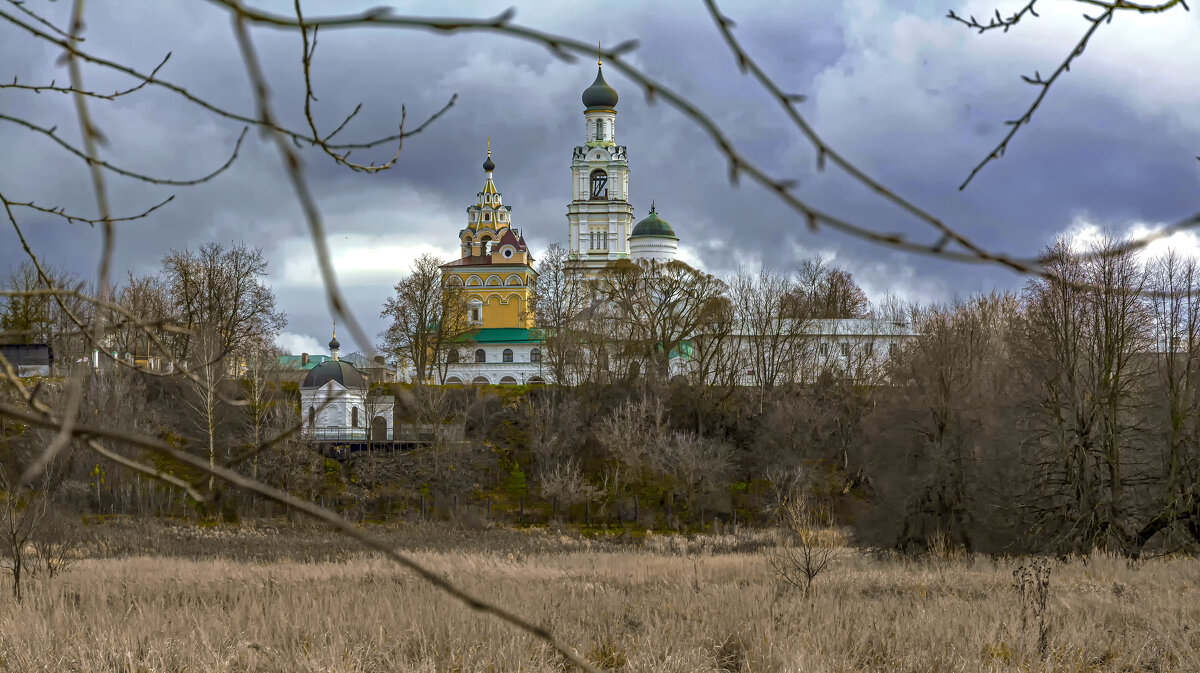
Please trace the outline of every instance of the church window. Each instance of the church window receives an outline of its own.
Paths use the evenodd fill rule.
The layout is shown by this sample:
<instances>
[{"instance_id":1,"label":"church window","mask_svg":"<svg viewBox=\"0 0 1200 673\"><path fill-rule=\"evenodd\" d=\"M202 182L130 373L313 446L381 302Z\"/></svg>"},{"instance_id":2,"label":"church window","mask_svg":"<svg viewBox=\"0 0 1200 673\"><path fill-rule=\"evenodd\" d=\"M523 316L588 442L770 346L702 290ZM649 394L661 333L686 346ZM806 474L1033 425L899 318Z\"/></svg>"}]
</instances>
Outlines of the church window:
<instances>
[{"instance_id":1,"label":"church window","mask_svg":"<svg viewBox=\"0 0 1200 673\"><path fill-rule=\"evenodd\" d=\"M447 361L450 363L455 363L459 362L459 352L455 349L453 349L448 352L447 357Z\"/></svg>"},{"instance_id":2,"label":"church window","mask_svg":"<svg viewBox=\"0 0 1200 673\"><path fill-rule=\"evenodd\" d=\"M595 250L606 250L608 247L608 237L606 231L592 231L590 234L591 240L590 245L590 249Z\"/></svg>"},{"instance_id":3,"label":"church window","mask_svg":"<svg viewBox=\"0 0 1200 673\"><path fill-rule=\"evenodd\" d=\"M541 363L542 355L540 349L535 348L531 350L530 357L530 362L537 363Z\"/></svg>"},{"instance_id":4,"label":"church window","mask_svg":"<svg viewBox=\"0 0 1200 673\"><path fill-rule=\"evenodd\" d=\"M490 213L485 213L484 216L484 221L486 222L490 222L491 218Z\"/></svg>"},{"instance_id":5,"label":"church window","mask_svg":"<svg viewBox=\"0 0 1200 673\"><path fill-rule=\"evenodd\" d=\"M603 120L597 120L596 125L596 140L603 140L603 124L604 124Z\"/></svg>"},{"instance_id":6,"label":"church window","mask_svg":"<svg viewBox=\"0 0 1200 673\"><path fill-rule=\"evenodd\" d=\"M873 356L873 342L869 342L864 345L865 356L869 357Z\"/></svg>"},{"instance_id":7,"label":"church window","mask_svg":"<svg viewBox=\"0 0 1200 673\"><path fill-rule=\"evenodd\" d=\"M598 169L591 173L590 177L591 189L591 199L608 199L608 194L607 184L608 178L607 174L604 170Z\"/></svg>"},{"instance_id":8,"label":"church window","mask_svg":"<svg viewBox=\"0 0 1200 673\"><path fill-rule=\"evenodd\" d=\"M309 424L310 428L315 427L315 423L316 411L314 406L310 406L309 413Z\"/></svg>"},{"instance_id":9,"label":"church window","mask_svg":"<svg viewBox=\"0 0 1200 673\"><path fill-rule=\"evenodd\" d=\"M357 407L352 407L351 422L352 427L359 427L359 411Z\"/></svg>"},{"instance_id":10,"label":"church window","mask_svg":"<svg viewBox=\"0 0 1200 673\"><path fill-rule=\"evenodd\" d=\"M818 348L819 354L823 356L829 355L829 343L821 343Z\"/></svg>"},{"instance_id":11,"label":"church window","mask_svg":"<svg viewBox=\"0 0 1200 673\"><path fill-rule=\"evenodd\" d=\"M513 362L513 353L512 349L504 349L502 355L502 361L505 363L509 363Z\"/></svg>"},{"instance_id":12,"label":"church window","mask_svg":"<svg viewBox=\"0 0 1200 673\"><path fill-rule=\"evenodd\" d=\"M486 353L484 349L476 350L474 358L476 363L486 363Z\"/></svg>"},{"instance_id":13,"label":"church window","mask_svg":"<svg viewBox=\"0 0 1200 673\"><path fill-rule=\"evenodd\" d=\"M479 322L481 319L480 314L482 310L478 307L472 307L470 313L470 320L473 322Z\"/></svg>"},{"instance_id":14,"label":"church window","mask_svg":"<svg viewBox=\"0 0 1200 673\"><path fill-rule=\"evenodd\" d=\"M840 344L840 351L842 356L848 357L850 353L850 345L847 341Z\"/></svg>"}]
</instances>

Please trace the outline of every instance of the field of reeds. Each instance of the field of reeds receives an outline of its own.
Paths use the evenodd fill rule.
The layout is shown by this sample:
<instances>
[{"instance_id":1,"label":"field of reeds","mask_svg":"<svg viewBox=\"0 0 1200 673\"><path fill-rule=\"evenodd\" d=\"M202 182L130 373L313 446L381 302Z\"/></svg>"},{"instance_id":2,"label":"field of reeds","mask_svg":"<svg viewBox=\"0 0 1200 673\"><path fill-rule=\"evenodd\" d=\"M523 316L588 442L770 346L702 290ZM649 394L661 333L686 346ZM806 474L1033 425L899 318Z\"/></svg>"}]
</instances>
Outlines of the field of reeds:
<instances>
[{"instance_id":1,"label":"field of reeds","mask_svg":"<svg viewBox=\"0 0 1200 673\"><path fill-rule=\"evenodd\" d=\"M1200 560L1180 556L1131 563L1108 555L1050 561L1045 608L1013 585L1034 566L1029 560L955 556L909 559L844 550L815 582L811 596L778 581L767 560L763 535L697 538L656 536L607 542L547 531L466 531L448 527L375 529L471 592L542 623L602 669L637 671L1200 671ZM22 602L0 593L0 671L86 671L131 673L145 671L569 671L546 645L448 599L407 572L321 530L167 527L152 535L111 525L94 536L86 557L61 577L31 579Z\"/></svg>"}]
</instances>

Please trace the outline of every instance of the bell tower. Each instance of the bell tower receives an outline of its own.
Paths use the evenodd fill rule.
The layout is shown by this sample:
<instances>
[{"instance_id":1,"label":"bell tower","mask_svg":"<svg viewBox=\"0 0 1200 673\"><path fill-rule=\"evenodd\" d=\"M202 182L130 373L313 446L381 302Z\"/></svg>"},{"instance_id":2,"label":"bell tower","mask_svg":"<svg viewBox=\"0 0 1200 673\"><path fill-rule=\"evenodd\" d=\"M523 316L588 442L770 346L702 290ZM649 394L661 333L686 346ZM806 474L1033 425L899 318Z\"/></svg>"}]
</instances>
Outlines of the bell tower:
<instances>
[{"instance_id":1,"label":"bell tower","mask_svg":"<svg viewBox=\"0 0 1200 673\"><path fill-rule=\"evenodd\" d=\"M598 70L594 82L583 92L585 144L574 148L572 161L573 195L567 210L569 250L572 267L585 275L592 275L610 262L629 257L629 239L633 223L633 209L629 202L629 172L625 146L617 145L615 127L617 92L604 80L601 63L598 59Z\"/></svg>"}]
</instances>

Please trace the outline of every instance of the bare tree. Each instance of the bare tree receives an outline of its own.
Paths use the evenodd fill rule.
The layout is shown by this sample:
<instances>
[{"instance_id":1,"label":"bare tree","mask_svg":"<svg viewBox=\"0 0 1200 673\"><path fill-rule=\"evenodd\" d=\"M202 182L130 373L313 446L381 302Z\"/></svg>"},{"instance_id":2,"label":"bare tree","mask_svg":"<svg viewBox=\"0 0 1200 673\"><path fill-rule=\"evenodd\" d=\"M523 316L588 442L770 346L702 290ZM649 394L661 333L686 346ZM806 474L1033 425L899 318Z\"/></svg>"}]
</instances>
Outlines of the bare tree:
<instances>
[{"instance_id":1,"label":"bare tree","mask_svg":"<svg viewBox=\"0 0 1200 673\"><path fill-rule=\"evenodd\" d=\"M195 379L185 379L183 383L186 390L183 400L186 408L191 411L192 420L201 433L210 467L215 467L218 441L218 430L225 411L222 390L227 379L226 353L224 338L211 327L204 327L195 331L188 340ZM208 490L211 497L214 487L214 477L210 474L208 482Z\"/></svg>"},{"instance_id":2,"label":"bare tree","mask_svg":"<svg viewBox=\"0 0 1200 673\"><path fill-rule=\"evenodd\" d=\"M764 268L753 274L742 270L733 280L731 292L738 314L738 331L758 395L760 414L767 393L779 383L790 383L796 381L808 343L807 322L813 315L811 302L804 298L802 290L787 276Z\"/></svg>"},{"instance_id":3,"label":"bare tree","mask_svg":"<svg viewBox=\"0 0 1200 673\"><path fill-rule=\"evenodd\" d=\"M712 313L721 310L725 287L724 282L678 261L662 263L653 260L634 262L623 260L608 265L596 283L597 291L606 308L614 329L608 342L618 346L622 355L622 364L627 368L645 368L663 380L670 375L670 362L684 341L694 336Z\"/></svg>"},{"instance_id":4,"label":"bare tree","mask_svg":"<svg viewBox=\"0 0 1200 673\"><path fill-rule=\"evenodd\" d=\"M854 282L850 273L832 266L820 258L811 258L802 262L798 271L795 288L797 295L790 306L803 312L801 318L836 319L865 317L869 310L869 301L864 291Z\"/></svg>"},{"instance_id":5,"label":"bare tree","mask_svg":"<svg viewBox=\"0 0 1200 673\"><path fill-rule=\"evenodd\" d=\"M787 498L776 514L776 536L775 545L766 549L765 554L769 565L779 580L803 591L805 597L810 597L814 580L828 570L841 554L841 550L823 531L831 526L832 518L828 510L816 504L800 489Z\"/></svg>"},{"instance_id":6,"label":"bare tree","mask_svg":"<svg viewBox=\"0 0 1200 673\"><path fill-rule=\"evenodd\" d=\"M1046 452L1040 459L1043 493L1038 506L1043 530L1054 536L1059 546L1083 551L1104 543L1119 549L1127 543L1129 506L1125 488L1132 475L1128 473L1142 432L1137 419L1149 367L1143 354L1153 343L1148 305L1140 294L1147 284L1147 273L1134 254L1109 236L1096 243L1087 257L1073 251L1062 240L1047 252L1047 265L1054 270L1055 278L1031 281L1026 290L1029 316L1023 346L1028 374L1033 378L1037 412L1030 415L1035 436Z\"/></svg>"},{"instance_id":7,"label":"bare tree","mask_svg":"<svg viewBox=\"0 0 1200 673\"><path fill-rule=\"evenodd\" d=\"M1153 537L1163 533L1170 534L1179 522L1194 541L1200 541L1200 398L1200 263L1194 258L1184 256L1172 249L1148 265L1149 285L1153 292L1148 299L1153 318L1154 359L1157 376L1150 416L1157 419L1164 448L1161 458L1160 477L1154 480L1158 492L1150 497L1157 502L1157 511L1135 531L1129 545L1136 553Z\"/></svg>"},{"instance_id":8,"label":"bare tree","mask_svg":"<svg viewBox=\"0 0 1200 673\"><path fill-rule=\"evenodd\" d=\"M901 407L903 421L882 416L880 421L890 426L899 421L902 426L886 432L907 449L908 457L873 458L879 478L875 481L888 521L899 523L894 542L903 547L924 547L933 533L941 530L956 543L972 549L975 535L988 532L976 524L987 490L979 467L985 440L1004 441L997 413L1003 406L1008 336L1018 310L1015 296L996 294L974 298L960 305L929 310L920 327L921 335L891 362L893 380L907 382L891 402Z\"/></svg>"},{"instance_id":9,"label":"bare tree","mask_svg":"<svg viewBox=\"0 0 1200 673\"><path fill-rule=\"evenodd\" d=\"M153 357L169 358L171 353L156 353L155 344L147 330L151 330L161 343L169 343L168 333L162 327L174 320L172 309L163 278L158 275L135 276L130 272L126 283L116 291L116 302L130 314L137 317L144 325L138 325L120 315L114 314L111 319L111 338L118 353L132 353L136 357L144 353L148 361Z\"/></svg>"},{"instance_id":10,"label":"bare tree","mask_svg":"<svg viewBox=\"0 0 1200 673\"><path fill-rule=\"evenodd\" d=\"M44 471L36 484L26 487L21 484L19 476L13 466L4 465L0 467L0 551L0 566L11 573L13 597L19 602L23 599L22 582L26 574L31 574L36 568L37 555L32 545L39 537L51 534L48 529L60 521L54 517L53 509L55 492L59 476L53 468Z\"/></svg>"},{"instance_id":11,"label":"bare tree","mask_svg":"<svg viewBox=\"0 0 1200 673\"><path fill-rule=\"evenodd\" d=\"M577 378L571 370L571 364L579 362L587 335L586 318L583 313L590 305L590 288L577 276L568 271L568 251L557 243L552 243L542 255L537 268L537 278L531 304L544 339L545 349L543 359L553 380L561 384L565 384Z\"/></svg>"},{"instance_id":12,"label":"bare tree","mask_svg":"<svg viewBox=\"0 0 1200 673\"><path fill-rule=\"evenodd\" d=\"M201 348L215 357L254 347L260 341L270 341L286 323L286 317L276 309L274 293L262 280L267 274L267 262L260 248L251 249L240 243L227 248L219 244L209 243L194 252L190 250L173 251L162 259L162 278L175 322L186 329L172 337L175 359L189 361L194 352L191 341L207 329L215 341Z\"/></svg>"},{"instance_id":13,"label":"bare tree","mask_svg":"<svg viewBox=\"0 0 1200 673\"><path fill-rule=\"evenodd\" d=\"M52 323L52 299L49 295L37 293L46 287L32 263L26 261L8 272L3 285L4 289L15 294L5 296L0 307L0 328L6 335L6 341L23 344L36 343L45 343L49 340Z\"/></svg>"},{"instance_id":14,"label":"bare tree","mask_svg":"<svg viewBox=\"0 0 1200 673\"><path fill-rule=\"evenodd\" d=\"M381 335L380 350L392 355L394 361L411 363L414 373L413 384L443 383L452 354L472 327L469 323L465 293L461 286L444 283L441 271L441 261L431 255L425 254L414 261L409 275L394 286L394 295L387 299L380 315L391 320L391 324Z\"/></svg>"},{"instance_id":15,"label":"bare tree","mask_svg":"<svg viewBox=\"0 0 1200 673\"><path fill-rule=\"evenodd\" d=\"M268 342L260 342L246 349L243 371L237 382L240 388L246 427L246 450L252 451L250 475L253 479L258 480L262 447L267 441L281 430L278 420L287 401L282 399L277 385L279 370L278 350ZM207 379L207 373L203 368L199 373L202 381ZM257 498L252 498L252 505L257 511Z\"/></svg>"}]
</instances>

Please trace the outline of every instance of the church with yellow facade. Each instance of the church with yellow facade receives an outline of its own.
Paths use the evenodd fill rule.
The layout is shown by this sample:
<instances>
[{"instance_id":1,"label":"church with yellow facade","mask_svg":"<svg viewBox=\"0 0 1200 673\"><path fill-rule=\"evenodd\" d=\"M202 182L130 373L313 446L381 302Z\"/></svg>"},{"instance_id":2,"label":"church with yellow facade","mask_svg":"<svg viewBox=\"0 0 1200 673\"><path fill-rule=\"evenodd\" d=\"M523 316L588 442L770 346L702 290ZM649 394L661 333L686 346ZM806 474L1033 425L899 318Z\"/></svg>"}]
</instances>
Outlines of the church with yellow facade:
<instances>
[{"instance_id":1,"label":"church with yellow facade","mask_svg":"<svg viewBox=\"0 0 1200 673\"><path fill-rule=\"evenodd\" d=\"M449 351L446 384L498 384L509 385L545 382L541 364L541 336L535 325L531 302L536 273L533 267L534 260L519 229L512 224L512 206L505 205L494 180L495 163L492 158L489 140L487 157L483 165L484 183L475 203L467 207L467 224L458 234L461 258L442 266L443 283L463 288L467 307L467 321L473 328L459 347Z\"/></svg>"},{"instance_id":2,"label":"church with yellow facade","mask_svg":"<svg viewBox=\"0 0 1200 673\"><path fill-rule=\"evenodd\" d=\"M520 229L514 225L512 207L505 204L494 180L495 168L489 141L486 160L483 164L484 184L474 203L467 208L467 225L457 234L461 257L442 266L444 284L465 288L469 324L474 328L448 355L446 384L496 384L503 385L547 383L547 375L542 365L543 339L531 307L533 287L537 277L533 259ZM605 81L599 62L596 78L583 93L585 143L574 148L571 165L573 190L567 209L567 240L572 273L583 278L601 273L608 264L621 259L669 261L675 257L678 239L673 230L652 208L649 216L634 225L626 147L616 143L617 92Z\"/></svg>"}]
</instances>

